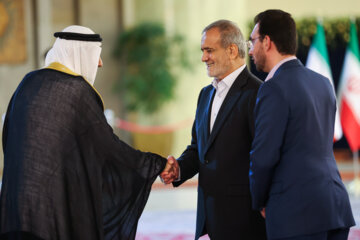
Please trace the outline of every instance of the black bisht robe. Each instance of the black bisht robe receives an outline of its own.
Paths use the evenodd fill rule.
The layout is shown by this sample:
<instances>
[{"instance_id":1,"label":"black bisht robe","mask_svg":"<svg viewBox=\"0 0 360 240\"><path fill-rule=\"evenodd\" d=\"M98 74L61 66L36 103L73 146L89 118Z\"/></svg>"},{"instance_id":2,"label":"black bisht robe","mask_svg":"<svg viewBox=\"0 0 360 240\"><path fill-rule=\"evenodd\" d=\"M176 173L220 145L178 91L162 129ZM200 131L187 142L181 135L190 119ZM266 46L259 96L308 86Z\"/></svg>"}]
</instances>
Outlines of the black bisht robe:
<instances>
[{"instance_id":1,"label":"black bisht robe","mask_svg":"<svg viewBox=\"0 0 360 240\"><path fill-rule=\"evenodd\" d=\"M138 221L147 201L153 182L165 166L166 160L158 155L135 150L120 140L108 124L104 115L101 97L83 77L77 76L61 64L55 63L48 69L42 69L27 74L18 87L13 96L8 107L3 132L4 168L0 204L0 239L13 239L16 234L22 239L92 240L113 239L134 239Z\"/></svg>"}]
</instances>

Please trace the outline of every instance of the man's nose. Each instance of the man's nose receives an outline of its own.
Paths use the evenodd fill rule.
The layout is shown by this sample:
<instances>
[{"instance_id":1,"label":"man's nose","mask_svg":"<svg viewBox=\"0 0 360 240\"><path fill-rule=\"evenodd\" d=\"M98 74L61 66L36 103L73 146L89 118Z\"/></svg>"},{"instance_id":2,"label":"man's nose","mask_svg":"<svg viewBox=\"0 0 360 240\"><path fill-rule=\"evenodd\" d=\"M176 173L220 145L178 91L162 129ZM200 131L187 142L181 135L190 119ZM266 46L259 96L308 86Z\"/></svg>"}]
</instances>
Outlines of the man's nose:
<instances>
[{"instance_id":1,"label":"man's nose","mask_svg":"<svg viewBox=\"0 0 360 240\"><path fill-rule=\"evenodd\" d=\"M98 67L102 67L103 65L102 59L100 58L99 57Z\"/></svg>"},{"instance_id":2,"label":"man's nose","mask_svg":"<svg viewBox=\"0 0 360 240\"><path fill-rule=\"evenodd\" d=\"M205 52L203 52L202 56L202 60L201 58L202 62L206 62L208 59L208 54Z\"/></svg>"}]
</instances>

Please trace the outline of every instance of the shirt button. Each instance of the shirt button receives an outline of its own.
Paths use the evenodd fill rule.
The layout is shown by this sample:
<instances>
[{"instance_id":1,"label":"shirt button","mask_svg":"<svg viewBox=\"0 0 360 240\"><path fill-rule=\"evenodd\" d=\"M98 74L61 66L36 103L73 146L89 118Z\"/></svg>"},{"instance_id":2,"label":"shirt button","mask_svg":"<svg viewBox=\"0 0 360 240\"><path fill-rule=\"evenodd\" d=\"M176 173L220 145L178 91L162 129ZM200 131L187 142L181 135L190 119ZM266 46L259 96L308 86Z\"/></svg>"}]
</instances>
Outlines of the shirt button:
<instances>
[{"instance_id":1,"label":"shirt button","mask_svg":"<svg viewBox=\"0 0 360 240\"><path fill-rule=\"evenodd\" d=\"M210 162L206 159L205 158L205 163L208 164Z\"/></svg>"}]
</instances>

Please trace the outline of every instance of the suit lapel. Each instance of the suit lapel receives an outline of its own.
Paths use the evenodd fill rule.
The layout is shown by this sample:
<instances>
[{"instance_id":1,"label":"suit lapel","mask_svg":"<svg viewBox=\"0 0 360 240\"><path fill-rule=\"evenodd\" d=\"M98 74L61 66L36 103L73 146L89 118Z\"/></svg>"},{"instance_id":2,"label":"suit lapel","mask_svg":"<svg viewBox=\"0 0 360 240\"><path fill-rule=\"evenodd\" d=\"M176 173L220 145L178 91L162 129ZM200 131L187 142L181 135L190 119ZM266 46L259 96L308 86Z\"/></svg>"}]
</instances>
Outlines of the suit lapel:
<instances>
[{"instance_id":1,"label":"suit lapel","mask_svg":"<svg viewBox=\"0 0 360 240\"><path fill-rule=\"evenodd\" d=\"M235 80L222 104L214 124L209 140L208 139L206 146L204 154L205 153L206 153L208 149L216 137L227 118L228 116L231 112L235 104L240 97L242 93L241 88L247 83L248 73L249 75L247 68L245 68L239 75L236 80ZM211 109L211 105L210 103L209 114L210 116ZM210 129L209 126L210 119L209 117L208 124L208 129Z\"/></svg>"},{"instance_id":2,"label":"suit lapel","mask_svg":"<svg viewBox=\"0 0 360 240\"><path fill-rule=\"evenodd\" d=\"M212 88L210 92L208 102L207 100L207 105L205 107L205 116L204 121L205 119L206 124L203 124L204 128L203 131L205 134L205 142L208 141L210 133L210 124L212 104L216 92L215 88Z\"/></svg>"}]
</instances>

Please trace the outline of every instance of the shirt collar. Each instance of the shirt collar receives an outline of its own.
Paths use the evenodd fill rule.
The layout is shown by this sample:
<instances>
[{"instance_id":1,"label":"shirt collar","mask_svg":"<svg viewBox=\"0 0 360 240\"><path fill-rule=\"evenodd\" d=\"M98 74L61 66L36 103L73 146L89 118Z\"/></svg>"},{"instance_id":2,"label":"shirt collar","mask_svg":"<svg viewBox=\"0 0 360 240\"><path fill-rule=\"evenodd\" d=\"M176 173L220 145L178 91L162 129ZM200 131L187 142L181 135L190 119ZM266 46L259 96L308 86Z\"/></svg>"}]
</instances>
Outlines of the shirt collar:
<instances>
[{"instance_id":1,"label":"shirt collar","mask_svg":"<svg viewBox=\"0 0 360 240\"><path fill-rule=\"evenodd\" d=\"M226 88L230 88L234 82L241 72L245 69L246 65L245 63L244 65L243 65L231 73L221 80L219 82L217 79L213 79L212 84L214 88L218 91L219 90L221 91Z\"/></svg>"},{"instance_id":2,"label":"shirt collar","mask_svg":"<svg viewBox=\"0 0 360 240\"><path fill-rule=\"evenodd\" d=\"M266 81L267 81L272 78L279 67L286 62L287 62L291 60L297 59L296 56L293 56L286 58L282 60L275 65L271 70L267 76L265 80Z\"/></svg>"}]
</instances>

